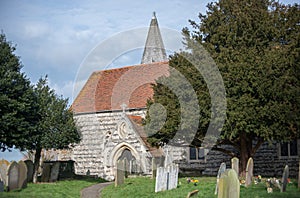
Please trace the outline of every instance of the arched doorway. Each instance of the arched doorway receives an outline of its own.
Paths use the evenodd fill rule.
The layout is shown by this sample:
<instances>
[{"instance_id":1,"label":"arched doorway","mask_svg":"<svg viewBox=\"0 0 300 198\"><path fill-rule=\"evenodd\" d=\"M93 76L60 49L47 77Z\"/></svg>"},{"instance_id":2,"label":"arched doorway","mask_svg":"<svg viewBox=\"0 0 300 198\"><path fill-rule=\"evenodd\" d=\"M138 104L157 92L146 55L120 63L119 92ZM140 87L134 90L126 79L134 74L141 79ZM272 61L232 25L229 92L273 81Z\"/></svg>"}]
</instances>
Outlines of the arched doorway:
<instances>
[{"instance_id":1,"label":"arched doorway","mask_svg":"<svg viewBox=\"0 0 300 198\"><path fill-rule=\"evenodd\" d=\"M122 153L118 159L118 161L123 159L125 166L124 168L128 176L129 173L130 174L134 174L138 173L138 167L136 162L137 162L135 157L132 155L131 151L127 148L123 150Z\"/></svg>"}]
</instances>

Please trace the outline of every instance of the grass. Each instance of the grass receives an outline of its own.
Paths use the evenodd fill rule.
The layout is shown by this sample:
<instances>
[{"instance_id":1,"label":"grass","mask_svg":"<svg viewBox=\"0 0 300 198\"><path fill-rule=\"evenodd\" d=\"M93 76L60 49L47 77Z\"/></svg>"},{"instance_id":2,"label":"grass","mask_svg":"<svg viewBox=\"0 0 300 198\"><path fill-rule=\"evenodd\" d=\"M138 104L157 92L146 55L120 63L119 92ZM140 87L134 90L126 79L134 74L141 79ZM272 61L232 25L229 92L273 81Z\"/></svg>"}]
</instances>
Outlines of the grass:
<instances>
[{"instance_id":1,"label":"grass","mask_svg":"<svg viewBox=\"0 0 300 198\"><path fill-rule=\"evenodd\" d=\"M59 181L54 183L39 183L35 184L29 183L27 187L23 189L19 190L15 190L11 192L0 192L0 198L4 197L7 198L50 198L48 197L55 198L79 198L81 189L101 182L104 182L104 180L100 179L84 178L80 178L82 179L76 179Z\"/></svg>"},{"instance_id":2,"label":"grass","mask_svg":"<svg viewBox=\"0 0 300 198\"><path fill-rule=\"evenodd\" d=\"M195 186L191 183L189 185L186 181L186 178L179 178L179 185L177 189L155 193L155 180L153 179L142 177L138 177L136 178L130 178L126 179L124 184L120 186L116 187L113 185L108 186L101 192L102 198L112 198L116 197L129 198L135 197L148 198L153 197L164 198L168 197L173 198L185 198L189 192L195 190L199 190L198 195L193 197L214 198L218 197L214 195L216 180L216 178L212 177L205 177L195 178L199 180L198 186ZM268 194L264 183L260 183L247 188L241 186L240 197L243 198L259 198L278 197L293 198L300 197L300 192L297 188L295 183L288 185L287 192L281 194L279 190L276 190L272 193Z\"/></svg>"}]
</instances>

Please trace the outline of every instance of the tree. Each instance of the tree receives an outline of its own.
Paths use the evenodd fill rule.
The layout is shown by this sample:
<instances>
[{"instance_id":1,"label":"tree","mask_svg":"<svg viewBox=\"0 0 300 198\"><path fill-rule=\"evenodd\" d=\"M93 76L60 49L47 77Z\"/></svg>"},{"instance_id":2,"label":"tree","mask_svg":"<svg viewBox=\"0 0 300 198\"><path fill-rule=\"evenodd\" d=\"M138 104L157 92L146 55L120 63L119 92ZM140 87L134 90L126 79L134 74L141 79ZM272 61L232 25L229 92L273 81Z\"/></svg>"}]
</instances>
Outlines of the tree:
<instances>
[{"instance_id":1,"label":"tree","mask_svg":"<svg viewBox=\"0 0 300 198\"><path fill-rule=\"evenodd\" d=\"M13 146L20 147L22 148L22 142L26 140L29 135L29 131L33 129L34 125L35 103L35 99L32 86L30 85L30 81L26 78L25 74L21 72L22 65L18 57L14 54L15 48L6 39L5 35L2 32L0 35L0 118L0 149L3 151L7 149L13 148Z\"/></svg>"},{"instance_id":2,"label":"tree","mask_svg":"<svg viewBox=\"0 0 300 198\"><path fill-rule=\"evenodd\" d=\"M187 28L183 29L185 44L189 52L180 52L171 57L169 65L177 70L186 77L197 93L201 116L199 120L199 127L192 143L195 146L200 146L202 142L212 117L213 118L210 93L202 75L194 68L190 57L197 57L202 55L196 46L202 45L216 63L223 78L226 91L227 106L225 123L220 136L213 148L232 156L239 156L241 163L241 174L244 175L248 158L253 157L261 145L267 141L289 141L299 136L299 112L300 96L299 92L300 86L299 66L300 16L299 5L284 5L274 1L262 0L220 0L219 2L209 3L206 15L199 14L200 23L191 20L192 31ZM154 86L154 94L153 101L149 102L148 109L151 103L162 102L167 105L167 118L165 124L157 133L150 136L149 141L153 144L159 144L166 143L173 137L175 132L180 128L179 103L174 100L175 95L162 84L158 83ZM148 112L145 123L155 123ZM234 150L226 150L220 145L230 145ZM221 130L217 126L214 130ZM199 61L202 58L195 58ZM173 76L172 71L169 76Z\"/></svg>"},{"instance_id":3,"label":"tree","mask_svg":"<svg viewBox=\"0 0 300 198\"><path fill-rule=\"evenodd\" d=\"M28 140L24 146L28 150L35 150L35 159L34 163L35 167L34 178L34 182L38 181L37 180L38 169L39 167L42 149L49 149L53 148L57 149L70 148L73 143L77 143L81 140L75 124L72 111L68 107L68 99L63 99L62 97L58 97L55 93L47 84L47 78L40 78L34 89L37 99L37 104L38 108L36 116L37 120L35 127L35 131Z\"/></svg>"}]
</instances>

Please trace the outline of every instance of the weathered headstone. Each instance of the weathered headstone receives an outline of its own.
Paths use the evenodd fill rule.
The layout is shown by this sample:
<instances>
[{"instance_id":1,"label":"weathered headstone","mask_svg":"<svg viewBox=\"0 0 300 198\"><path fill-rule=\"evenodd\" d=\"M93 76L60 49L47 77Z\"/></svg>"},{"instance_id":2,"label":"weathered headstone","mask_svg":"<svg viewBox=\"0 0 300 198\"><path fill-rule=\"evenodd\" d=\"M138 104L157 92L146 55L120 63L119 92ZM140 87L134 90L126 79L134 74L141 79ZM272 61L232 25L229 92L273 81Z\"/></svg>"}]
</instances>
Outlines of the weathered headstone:
<instances>
[{"instance_id":1,"label":"weathered headstone","mask_svg":"<svg viewBox=\"0 0 300 198\"><path fill-rule=\"evenodd\" d=\"M56 182L58 179L60 164L60 162L54 162L54 163L51 169L50 177L49 182Z\"/></svg>"},{"instance_id":2,"label":"weathered headstone","mask_svg":"<svg viewBox=\"0 0 300 198\"><path fill-rule=\"evenodd\" d=\"M168 175L168 179L167 190L169 190L177 188L178 180L178 174L179 170L178 165L172 164L171 166L167 167Z\"/></svg>"},{"instance_id":3,"label":"weathered headstone","mask_svg":"<svg viewBox=\"0 0 300 198\"><path fill-rule=\"evenodd\" d=\"M19 175L18 188L23 188L27 187L27 168L25 162L24 164L24 160L23 162L22 160L18 162L19 166Z\"/></svg>"},{"instance_id":4,"label":"weathered headstone","mask_svg":"<svg viewBox=\"0 0 300 198\"><path fill-rule=\"evenodd\" d=\"M10 163L6 160L5 159L1 159L0 162L0 175L5 186L7 186L7 169Z\"/></svg>"},{"instance_id":5,"label":"weathered headstone","mask_svg":"<svg viewBox=\"0 0 300 198\"><path fill-rule=\"evenodd\" d=\"M286 188L288 183L289 172L289 168L287 164L284 169L284 170L282 178L282 185L281 192L286 192Z\"/></svg>"},{"instance_id":6,"label":"weathered headstone","mask_svg":"<svg viewBox=\"0 0 300 198\"><path fill-rule=\"evenodd\" d=\"M124 161L122 160L118 160L117 163L117 167L115 179L115 187L120 185L124 183L125 174L124 165Z\"/></svg>"},{"instance_id":7,"label":"weathered headstone","mask_svg":"<svg viewBox=\"0 0 300 198\"><path fill-rule=\"evenodd\" d=\"M215 189L215 195L217 195L218 191L219 179L222 173L224 173L226 169L226 165L224 162L222 163L221 164L218 171L217 177L217 181Z\"/></svg>"},{"instance_id":8,"label":"weathered headstone","mask_svg":"<svg viewBox=\"0 0 300 198\"><path fill-rule=\"evenodd\" d=\"M246 170L245 186L246 187L248 187L250 184L251 186L253 174L253 159L250 157L248 160Z\"/></svg>"},{"instance_id":9,"label":"weathered headstone","mask_svg":"<svg viewBox=\"0 0 300 198\"><path fill-rule=\"evenodd\" d=\"M3 192L4 190L4 184L2 180L0 178L0 192Z\"/></svg>"},{"instance_id":10,"label":"weathered headstone","mask_svg":"<svg viewBox=\"0 0 300 198\"><path fill-rule=\"evenodd\" d=\"M19 177L19 164L17 162L13 161L8 167L7 172L7 187L8 191L15 190L13 189L18 189Z\"/></svg>"},{"instance_id":11,"label":"weathered headstone","mask_svg":"<svg viewBox=\"0 0 300 198\"><path fill-rule=\"evenodd\" d=\"M222 173L219 181L218 196L218 198L239 198L240 194L240 183L237 175L235 170L231 169L227 169L224 173Z\"/></svg>"},{"instance_id":12,"label":"weathered headstone","mask_svg":"<svg viewBox=\"0 0 300 198\"><path fill-rule=\"evenodd\" d=\"M124 170L125 178L128 178L129 172L129 164L127 159L125 159L127 158L123 159L124 163Z\"/></svg>"},{"instance_id":13,"label":"weathered headstone","mask_svg":"<svg viewBox=\"0 0 300 198\"><path fill-rule=\"evenodd\" d=\"M30 160L25 160L24 163L26 164L27 170L27 182L32 182L33 180L34 169L34 165L32 161Z\"/></svg>"},{"instance_id":14,"label":"weathered headstone","mask_svg":"<svg viewBox=\"0 0 300 198\"><path fill-rule=\"evenodd\" d=\"M43 169L41 178L41 182L49 182L51 167L49 163L44 163L43 165Z\"/></svg>"},{"instance_id":15,"label":"weathered headstone","mask_svg":"<svg viewBox=\"0 0 300 198\"><path fill-rule=\"evenodd\" d=\"M156 178L156 174L157 168L156 160L153 156L152 161L152 177L153 179Z\"/></svg>"},{"instance_id":16,"label":"weathered headstone","mask_svg":"<svg viewBox=\"0 0 300 198\"><path fill-rule=\"evenodd\" d=\"M155 188L155 192L157 192L167 190L168 180L168 174L164 167L159 167L158 169L157 167L156 179Z\"/></svg>"},{"instance_id":17,"label":"weathered headstone","mask_svg":"<svg viewBox=\"0 0 300 198\"><path fill-rule=\"evenodd\" d=\"M298 188L300 188L300 161L299 159L299 163L298 176Z\"/></svg>"},{"instance_id":18,"label":"weathered headstone","mask_svg":"<svg viewBox=\"0 0 300 198\"><path fill-rule=\"evenodd\" d=\"M236 171L237 175L239 175L239 159L236 157L235 157L231 159L231 168Z\"/></svg>"},{"instance_id":19,"label":"weathered headstone","mask_svg":"<svg viewBox=\"0 0 300 198\"><path fill-rule=\"evenodd\" d=\"M161 167L157 168L156 179L155 188L155 192L163 191L166 190L170 190L176 188L177 188L178 180L178 175L179 169L177 164L176 166L173 162L173 164L171 164L166 167Z\"/></svg>"}]
</instances>

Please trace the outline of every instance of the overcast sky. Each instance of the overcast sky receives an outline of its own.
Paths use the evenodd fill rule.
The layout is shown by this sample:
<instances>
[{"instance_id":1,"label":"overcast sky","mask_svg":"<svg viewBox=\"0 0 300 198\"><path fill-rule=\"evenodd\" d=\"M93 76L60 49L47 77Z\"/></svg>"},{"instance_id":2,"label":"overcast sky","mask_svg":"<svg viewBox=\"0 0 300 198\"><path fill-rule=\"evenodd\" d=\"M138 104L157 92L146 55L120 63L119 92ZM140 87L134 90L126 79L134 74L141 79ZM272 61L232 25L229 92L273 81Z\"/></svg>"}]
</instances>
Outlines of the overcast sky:
<instances>
[{"instance_id":1,"label":"overcast sky","mask_svg":"<svg viewBox=\"0 0 300 198\"><path fill-rule=\"evenodd\" d=\"M119 36L139 28L148 28L154 10L155 11L161 29L170 29L180 34L182 27L189 27L188 19L196 20L199 12L204 13L209 0L139 0L88 0L84 1L80 0L53 0L49 1L39 0L0 0L0 28L6 36L9 41L16 45L16 53L20 58L24 67L23 71L30 79L33 84L42 76L47 74L50 82L50 86L55 89L58 94L69 98L71 103L73 99L73 90L74 84L78 79L79 73L83 73L83 69L84 63L89 54L99 46L103 49L105 41L115 38L122 38ZM131 56L124 56L110 66L113 67L120 67L126 65L130 65L139 64L141 59L141 50L135 53ZM80 80L80 86L82 86L88 76L95 70L103 69L103 65L98 68L92 67L85 69L85 73ZM293 3L298 2L298 0L284 0L283 3ZM133 35L132 40L136 39Z\"/></svg>"}]
</instances>

